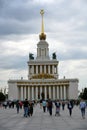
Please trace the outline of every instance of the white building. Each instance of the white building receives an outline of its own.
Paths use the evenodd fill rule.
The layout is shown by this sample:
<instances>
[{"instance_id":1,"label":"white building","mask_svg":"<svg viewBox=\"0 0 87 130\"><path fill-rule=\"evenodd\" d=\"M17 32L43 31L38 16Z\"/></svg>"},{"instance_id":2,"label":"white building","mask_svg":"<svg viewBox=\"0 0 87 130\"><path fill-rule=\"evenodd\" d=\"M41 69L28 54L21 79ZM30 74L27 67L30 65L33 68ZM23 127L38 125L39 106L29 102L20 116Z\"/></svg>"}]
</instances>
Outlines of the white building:
<instances>
[{"instance_id":1,"label":"white building","mask_svg":"<svg viewBox=\"0 0 87 130\"><path fill-rule=\"evenodd\" d=\"M36 59L34 59L32 54L30 54L30 58L28 62L28 80L21 79L19 80L10 80L8 81L9 91L9 99L16 99L23 100L26 98L30 100L34 99L38 99L37 100L42 98L42 94L44 98L45 99L49 99L47 98L54 99L77 99L78 97L78 79L69 79L63 78L65 79L59 79L58 74L58 65L59 61L57 61L55 52L54 54L53 52L53 57L54 58L50 59L49 54L49 45L46 41L46 36L44 33L44 29L43 16L44 12L45 11L41 10L42 22L41 33L39 36L40 41L38 42L37 47L37 55Z\"/></svg>"}]
</instances>

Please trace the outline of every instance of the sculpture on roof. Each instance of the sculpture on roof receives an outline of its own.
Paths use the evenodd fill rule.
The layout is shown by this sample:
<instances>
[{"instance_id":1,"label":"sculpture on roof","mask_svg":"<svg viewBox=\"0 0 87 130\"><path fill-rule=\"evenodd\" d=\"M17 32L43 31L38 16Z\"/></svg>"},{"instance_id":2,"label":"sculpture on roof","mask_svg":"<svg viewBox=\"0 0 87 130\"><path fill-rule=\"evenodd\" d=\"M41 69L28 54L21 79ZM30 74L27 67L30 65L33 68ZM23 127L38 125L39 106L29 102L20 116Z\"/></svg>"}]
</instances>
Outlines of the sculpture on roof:
<instances>
[{"instance_id":1,"label":"sculpture on roof","mask_svg":"<svg viewBox=\"0 0 87 130\"><path fill-rule=\"evenodd\" d=\"M30 60L34 60L34 56L33 55L35 54L29 53L29 58Z\"/></svg>"},{"instance_id":2,"label":"sculpture on roof","mask_svg":"<svg viewBox=\"0 0 87 130\"><path fill-rule=\"evenodd\" d=\"M52 59L56 59L56 54L55 51L52 55Z\"/></svg>"}]
</instances>

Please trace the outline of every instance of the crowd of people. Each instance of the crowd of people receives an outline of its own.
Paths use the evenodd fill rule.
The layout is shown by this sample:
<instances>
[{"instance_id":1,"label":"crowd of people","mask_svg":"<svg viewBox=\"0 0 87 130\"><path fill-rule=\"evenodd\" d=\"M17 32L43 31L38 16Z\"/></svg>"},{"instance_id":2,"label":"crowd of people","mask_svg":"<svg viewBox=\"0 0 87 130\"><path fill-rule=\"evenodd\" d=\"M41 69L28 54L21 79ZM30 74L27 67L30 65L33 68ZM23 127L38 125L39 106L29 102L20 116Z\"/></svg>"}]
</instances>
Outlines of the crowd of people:
<instances>
[{"instance_id":1,"label":"crowd of people","mask_svg":"<svg viewBox=\"0 0 87 130\"><path fill-rule=\"evenodd\" d=\"M25 117L29 117L33 115L33 113L34 105L38 103L40 104L40 108L43 108L43 112L47 112L45 111L49 112L50 116L52 116L52 111L55 105L55 116L59 116L61 115L60 112L60 107L63 111L65 110L65 106L66 106L69 112L69 115L72 116L72 111L74 107L74 105L79 105L79 107L81 111L81 115L84 120L85 118L85 110L87 107L87 103L83 100L82 100L79 102L78 102L71 100L66 101L62 100L61 102L61 100L57 100L53 101L51 99L47 100L44 100L44 99L37 102L33 101L29 101L26 99L24 101L20 101L18 99L14 104L13 100L11 103L11 101L7 102L5 102L1 105L6 109L7 107L11 108L15 108L13 107L16 106L17 114L18 114L20 109L24 109L24 111L23 116Z\"/></svg>"},{"instance_id":2,"label":"crowd of people","mask_svg":"<svg viewBox=\"0 0 87 130\"><path fill-rule=\"evenodd\" d=\"M43 100L42 103L43 108L43 112L46 112L46 107L48 112L49 110L49 114L52 115L52 113L53 103L55 105L55 116L60 116L60 107L62 107L63 112L65 108L65 104L66 105L69 112L69 115L72 116L72 111L74 107L74 105L79 105L79 109L81 110L81 115L84 120L85 118L85 110L87 107L87 103L83 100L82 100L78 103L79 102L75 102L72 100L64 101L56 100L53 102L51 100L45 101L47 100Z\"/></svg>"}]
</instances>

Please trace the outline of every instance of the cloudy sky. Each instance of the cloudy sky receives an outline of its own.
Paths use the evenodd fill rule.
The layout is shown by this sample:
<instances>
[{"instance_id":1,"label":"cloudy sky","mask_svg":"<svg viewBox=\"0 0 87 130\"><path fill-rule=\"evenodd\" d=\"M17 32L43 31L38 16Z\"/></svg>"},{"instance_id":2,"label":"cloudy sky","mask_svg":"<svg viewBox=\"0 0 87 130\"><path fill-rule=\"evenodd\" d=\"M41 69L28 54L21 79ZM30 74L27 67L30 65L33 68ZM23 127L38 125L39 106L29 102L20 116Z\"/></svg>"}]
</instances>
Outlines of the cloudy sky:
<instances>
[{"instance_id":1,"label":"cloudy sky","mask_svg":"<svg viewBox=\"0 0 87 130\"><path fill-rule=\"evenodd\" d=\"M44 9L45 12L44 17L44 22L45 32L47 36L46 40L49 44L50 53L50 57L51 57L53 52L56 52L59 63L58 70L59 68L59 78L63 78L64 76L67 78L78 78L79 80L79 90L82 90L82 88L87 87L87 0L33 0L0 0L0 88L8 86L7 81L10 79L19 79L24 76L24 79L27 79L28 71L27 61L29 61L28 56L31 51L36 57L37 51L36 53L37 44L39 40L39 35L41 31L41 22L40 9Z\"/></svg>"}]
</instances>

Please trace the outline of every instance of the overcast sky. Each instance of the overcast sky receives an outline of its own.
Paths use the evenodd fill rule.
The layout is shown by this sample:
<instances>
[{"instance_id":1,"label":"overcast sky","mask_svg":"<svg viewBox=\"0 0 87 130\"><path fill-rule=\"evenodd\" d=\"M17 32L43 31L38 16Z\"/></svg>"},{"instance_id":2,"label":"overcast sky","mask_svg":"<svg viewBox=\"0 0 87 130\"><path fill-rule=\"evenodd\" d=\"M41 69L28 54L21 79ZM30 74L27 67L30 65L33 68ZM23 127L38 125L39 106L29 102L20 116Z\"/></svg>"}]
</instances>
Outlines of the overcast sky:
<instances>
[{"instance_id":1,"label":"overcast sky","mask_svg":"<svg viewBox=\"0 0 87 130\"><path fill-rule=\"evenodd\" d=\"M6 87L8 86L7 81L10 79L19 79L23 77L27 79L28 71L27 61L29 61L28 56L31 51L36 57L37 44L39 41L39 35L41 31L41 22L40 9L44 9L45 12L44 17L44 26L47 37L46 41L49 43L49 47L50 57L51 57L53 52L56 52L59 63L58 70L59 74L59 78L63 78L64 76L67 78L78 78L79 80L79 90L82 90L82 88L87 87L87 0L34 0L0 0L0 88L2 87Z\"/></svg>"}]
</instances>

